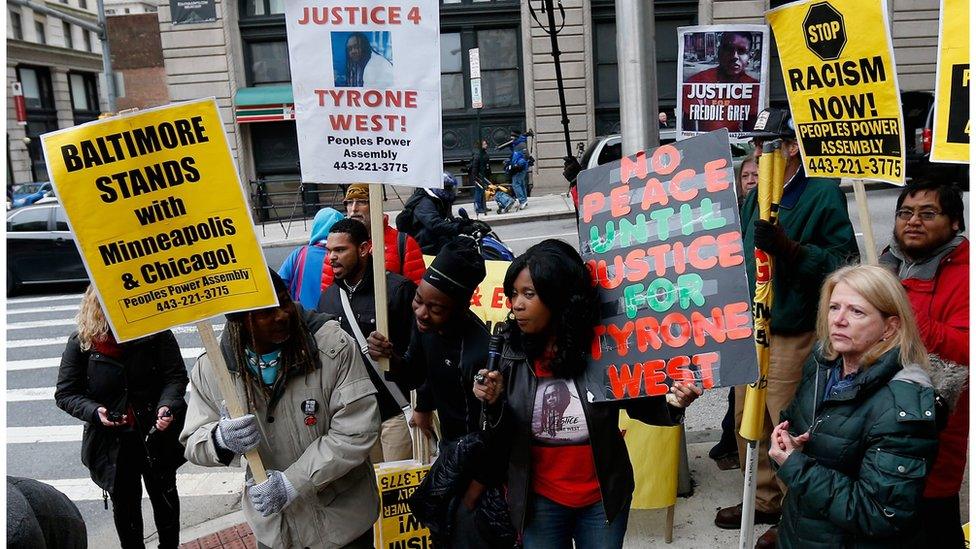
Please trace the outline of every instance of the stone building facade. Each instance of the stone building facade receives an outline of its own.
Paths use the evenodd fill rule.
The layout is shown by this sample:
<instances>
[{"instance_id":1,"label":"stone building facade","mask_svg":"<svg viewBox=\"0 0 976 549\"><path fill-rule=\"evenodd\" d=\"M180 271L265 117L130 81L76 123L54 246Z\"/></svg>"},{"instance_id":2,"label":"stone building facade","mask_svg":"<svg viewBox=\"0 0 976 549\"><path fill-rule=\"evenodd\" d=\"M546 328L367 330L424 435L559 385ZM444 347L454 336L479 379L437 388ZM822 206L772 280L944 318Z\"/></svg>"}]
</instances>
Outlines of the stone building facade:
<instances>
[{"instance_id":1,"label":"stone building facade","mask_svg":"<svg viewBox=\"0 0 976 549\"><path fill-rule=\"evenodd\" d=\"M536 135L529 141L537 163L532 173L536 192L565 192L561 169L565 150L549 38L532 17L528 0L441 0L442 146L446 168L460 174L478 135L489 140L499 166L506 153L493 148L507 140L510 129L532 129ZM160 29L170 97L174 100L216 96L243 177L248 181L291 181L292 189L297 188L298 164L282 0L215 0L217 22L188 25L172 25L167 4L159 4ZM572 149L575 154L597 136L619 132L619 97L617 89L616 30L613 0L563 0L566 22L558 37L569 118ZM671 125L676 101L677 27L688 25L719 23L763 23L763 11L784 3L777 0L656 0L655 5L659 109L668 113ZM930 90L934 89L939 0L889 0L899 79L903 90ZM485 107L479 112L471 107L468 49L480 48ZM774 50L770 102L785 105L785 95Z\"/></svg>"}]
</instances>

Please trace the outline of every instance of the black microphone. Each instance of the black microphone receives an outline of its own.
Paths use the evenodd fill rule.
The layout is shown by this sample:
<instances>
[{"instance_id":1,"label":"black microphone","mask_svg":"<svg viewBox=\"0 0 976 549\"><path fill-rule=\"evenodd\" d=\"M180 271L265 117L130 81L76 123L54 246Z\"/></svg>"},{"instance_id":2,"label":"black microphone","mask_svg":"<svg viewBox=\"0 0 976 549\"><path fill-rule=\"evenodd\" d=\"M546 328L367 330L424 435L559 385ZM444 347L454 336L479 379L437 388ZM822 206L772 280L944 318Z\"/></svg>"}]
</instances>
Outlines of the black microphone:
<instances>
[{"instance_id":1,"label":"black microphone","mask_svg":"<svg viewBox=\"0 0 976 549\"><path fill-rule=\"evenodd\" d=\"M497 371L500 363L503 340L502 336L497 333L497 330L496 333L490 336L488 350L487 371Z\"/></svg>"}]
</instances>

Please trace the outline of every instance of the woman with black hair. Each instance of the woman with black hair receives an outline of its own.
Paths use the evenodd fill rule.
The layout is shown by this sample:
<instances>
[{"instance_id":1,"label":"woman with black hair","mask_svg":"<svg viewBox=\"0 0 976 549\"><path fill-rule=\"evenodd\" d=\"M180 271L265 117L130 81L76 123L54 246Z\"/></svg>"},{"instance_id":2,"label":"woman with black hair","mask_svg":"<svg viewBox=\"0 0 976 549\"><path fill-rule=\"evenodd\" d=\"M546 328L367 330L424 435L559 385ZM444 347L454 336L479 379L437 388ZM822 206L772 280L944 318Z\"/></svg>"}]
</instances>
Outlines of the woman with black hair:
<instances>
[{"instance_id":1,"label":"woman with black hair","mask_svg":"<svg viewBox=\"0 0 976 549\"><path fill-rule=\"evenodd\" d=\"M584 373L598 315L598 300L590 275L576 249L559 240L546 240L532 247L512 263L505 276L504 289L513 306L504 330L505 339L498 371L481 371L473 393L486 404L485 414L492 450L499 453L497 463L508 463L508 497L512 520L526 549L583 547L600 549L622 547L634 485L633 472L617 421L621 407L632 417L653 425L672 425L681 420L684 409L702 393L696 386L675 383L668 397L655 397L611 403L591 403L586 393L603 392L603 388L589 386Z\"/></svg>"}]
</instances>

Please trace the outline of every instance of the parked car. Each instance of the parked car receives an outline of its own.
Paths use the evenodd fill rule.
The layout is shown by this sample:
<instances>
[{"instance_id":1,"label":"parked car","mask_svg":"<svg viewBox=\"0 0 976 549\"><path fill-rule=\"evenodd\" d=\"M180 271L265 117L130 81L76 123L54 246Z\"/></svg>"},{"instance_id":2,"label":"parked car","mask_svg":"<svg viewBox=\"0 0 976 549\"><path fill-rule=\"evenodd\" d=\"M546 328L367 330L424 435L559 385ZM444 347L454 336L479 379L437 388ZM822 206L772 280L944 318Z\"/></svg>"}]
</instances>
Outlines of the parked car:
<instances>
[{"instance_id":1,"label":"parked car","mask_svg":"<svg viewBox=\"0 0 976 549\"><path fill-rule=\"evenodd\" d=\"M901 93L906 139L906 178L913 179L938 180L957 183L963 190L969 191L969 164L959 164L931 162L930 157L932 144L935 101L934 93L929 91L912 91Z\"/></svg>"},{"instance_id":2,"label":"parked car","mask_svg":"<svg viewBox=\"0 0 976 549\"><path fill-rule=\"evenodd\" d=\"M13 295L22 285L49 283L85 282L89 279L79 252L69 228L64 210L60 203L27 206L7 212L6 238L7 250L7 296Z\"/></svg>"},{"instance_id":3,"label":"parked car","mask_svg":"<svg viewBox=\"0 0 976 549\"><path fill-rule=\"evenodd\" d=\"M618 134L597 137L585 150L579 158L580 164L584 170L618 160L622 157L621 150L622 137ZM752 147L746 142L734 142L730 143L734 166L738 167L744 157L751 153ZM674 129L660 129L660 141L661 145L675 142L676 133Z\"/></svg>"},{"instance_id":4,"label":"parked car","mask_svg":"<svg viewBox=\"0 0 976 549\"><path fill-rule=\"evenodd\" d=\"M53 185L49 182L39 182L23 184L14 189L12 207L17 208L33 204L46 197L54 196Z\"/></svg>"}]
</instances>

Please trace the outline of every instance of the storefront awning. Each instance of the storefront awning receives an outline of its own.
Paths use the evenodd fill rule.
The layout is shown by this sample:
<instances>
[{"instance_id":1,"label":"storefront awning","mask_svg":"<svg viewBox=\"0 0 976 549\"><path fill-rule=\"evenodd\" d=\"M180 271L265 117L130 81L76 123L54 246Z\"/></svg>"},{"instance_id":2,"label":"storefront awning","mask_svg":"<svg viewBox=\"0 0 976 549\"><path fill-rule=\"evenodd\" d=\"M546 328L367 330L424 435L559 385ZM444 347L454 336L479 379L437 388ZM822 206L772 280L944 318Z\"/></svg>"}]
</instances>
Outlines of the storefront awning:
<instances>
[{"instance_id":1,"label":"storefront awning","mask_svg":"<svg viewBox=\"0 0 976 549\"><path fill-rule=\"evenodd\" d=\"M294 102L291 84L284 85L241 88L236 92L234 99L235 116L237 123L267 122L271 121L294 120Z\"/></svg>"}]
</instances>

